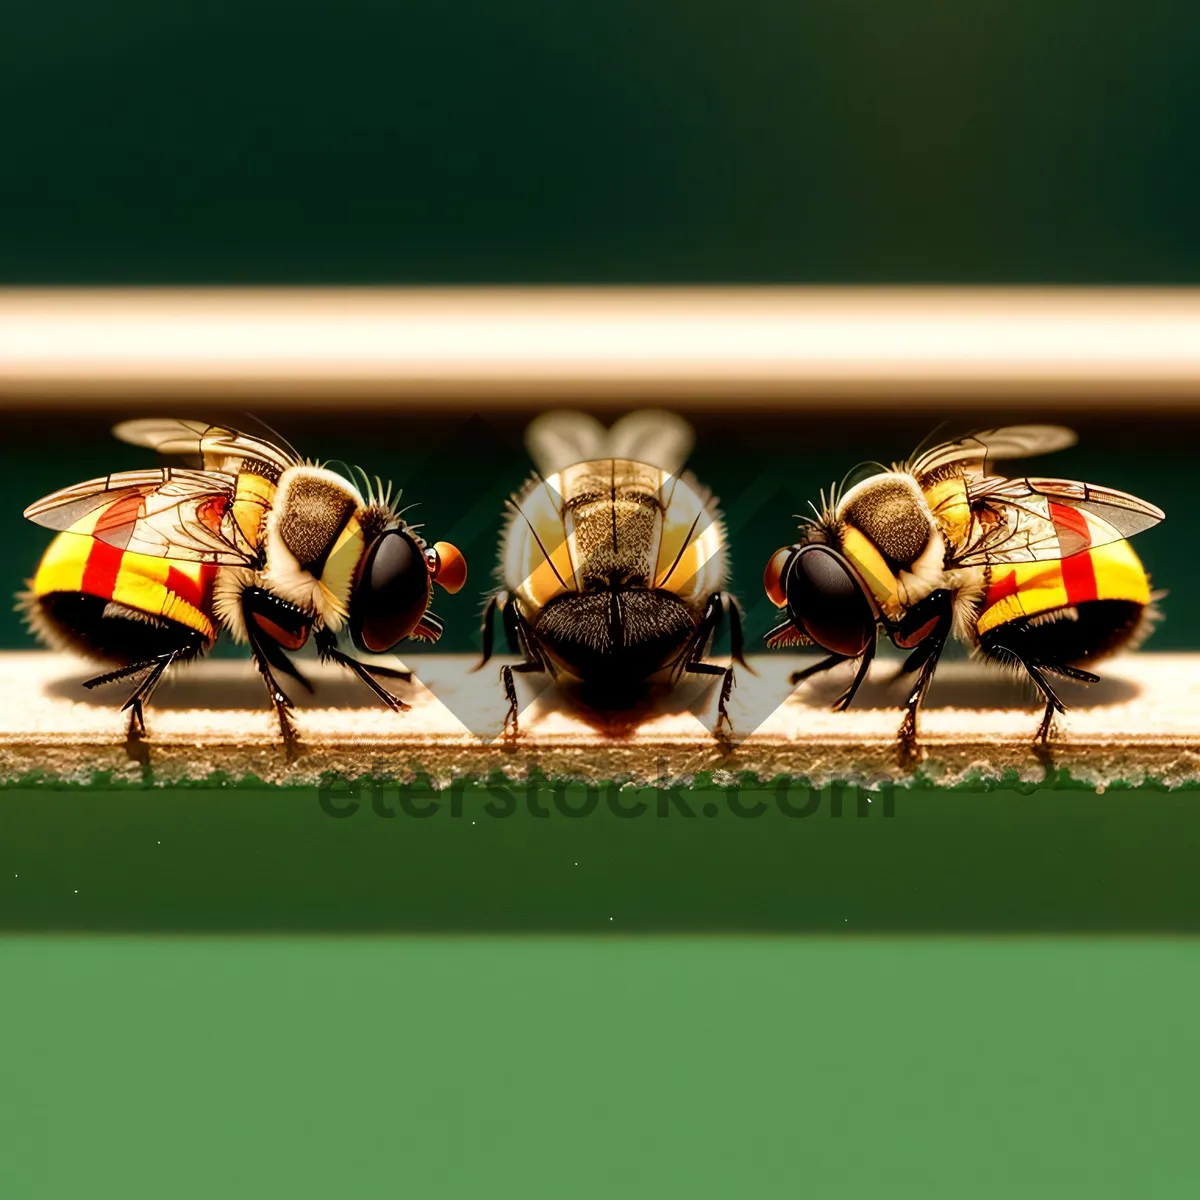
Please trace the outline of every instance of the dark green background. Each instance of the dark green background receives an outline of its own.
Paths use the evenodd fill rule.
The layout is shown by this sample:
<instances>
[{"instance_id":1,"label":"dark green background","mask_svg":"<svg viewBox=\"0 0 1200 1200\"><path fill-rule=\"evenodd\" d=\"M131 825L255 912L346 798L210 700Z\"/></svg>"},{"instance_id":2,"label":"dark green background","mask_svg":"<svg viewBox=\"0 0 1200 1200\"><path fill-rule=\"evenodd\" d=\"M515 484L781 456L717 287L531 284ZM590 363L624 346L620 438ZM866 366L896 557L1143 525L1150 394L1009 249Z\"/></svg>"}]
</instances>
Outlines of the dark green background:
<instances>
[{"instance_id":1,"label":"dark green background","mask_svg":"<svg viewBox=\"0 0 1200 1200\"><path fill-rule=\"evenodd\" d=\"M0 15L0 279L12 282L427 282L526 281L1193 282L1200 278L1199 24L1193 0L971 0L954 6L943 1L609 0L605 3L471 0L422 5L371 0L183 4L21 0Z\"/></svg>"},{"instance_id":2,"label":"dark green background","mask_svg":"<svg viewBox=\"0 0 1200 1200\"><path fill-rule=\"evenodd\" d=\"M1195 935L1200 932L1200 875L1192 869L1200 822L1197 789L1114 788L1098 796L1085 786L882 789L865 805L856 789L746 784L735 793L705 783L675 793L562 784L464 785L455 792L338 780L319 789L253 786L0 788L0 933L225 934L477 934L982 935Z\"/></svg>"}]
</instances>

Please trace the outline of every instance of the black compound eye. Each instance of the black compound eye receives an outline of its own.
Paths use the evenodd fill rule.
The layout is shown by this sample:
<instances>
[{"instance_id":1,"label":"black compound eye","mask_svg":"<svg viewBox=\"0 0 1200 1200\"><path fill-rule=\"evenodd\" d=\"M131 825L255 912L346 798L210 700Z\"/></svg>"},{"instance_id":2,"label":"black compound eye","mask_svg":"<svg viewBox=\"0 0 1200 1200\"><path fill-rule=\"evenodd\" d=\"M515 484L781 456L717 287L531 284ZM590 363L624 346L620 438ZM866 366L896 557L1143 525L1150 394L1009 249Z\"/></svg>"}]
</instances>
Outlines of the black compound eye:
<instances>
[{"instance_id":1,"label":"black compound eye","mask_svg":"<svg viewBox=\"0 0 1200 1200\"><path fill-rule=\"evenodd\" d=\"M352 594L350 610L350 628L354 642L360 649L373 653L385 653L413 632L426 610L430 593L430 574L425 556L412 538L402 531L392 530L379 535L366 549Z\"/></svg>"},{"instance_id":2,"label":"black compound eye","mask_svg":"<svg viewBox=\"0 0 1200 1200\"><path fill-rule=\"evenodd\" d=\"M818 645L833 653L855 658L865 651L875 635L875 615L861 583L842 555L828 546L816 544L803 547L796 553L787 571L785 582L788 615L794 624L808 634Z\"/></svg>"}]
</instances>

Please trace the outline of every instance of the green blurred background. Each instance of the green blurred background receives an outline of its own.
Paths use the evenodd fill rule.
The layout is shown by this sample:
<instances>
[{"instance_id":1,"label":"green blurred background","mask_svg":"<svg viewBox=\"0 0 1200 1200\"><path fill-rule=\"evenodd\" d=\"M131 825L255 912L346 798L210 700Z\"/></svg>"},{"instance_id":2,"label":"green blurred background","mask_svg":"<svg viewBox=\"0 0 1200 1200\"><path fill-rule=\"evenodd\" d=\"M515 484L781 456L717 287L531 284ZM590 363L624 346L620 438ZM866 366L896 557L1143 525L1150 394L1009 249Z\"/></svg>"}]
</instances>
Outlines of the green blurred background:
<instances>
[{"instance_id":1,"label":"green blurred background","mask_svg":"<svg viewBox=\"0 0 1200 1200\"><path fill-rule=\"evenodd\" d=\"M1198 1053L1194 791L913 793L890 821L699 822L329 820L308 790L0 790L0 1018L8 1032L0 1107L0 1193L6 1196L416 1195L625 1196L1189 1196L1199 1181L1188 1128ZM1200 283L1200 17L1192 0L981 0L581 3L105 4L53 0L0 13L0 283ZM271 417L306 453L355 460L405 486L435 536L463 541L474 584L443 609L450 647L467 647L496 538L500 499L524 475L519 419L371 418L341 410L328 416ZM758 572L806 498L861 458L903 456L936 421L918 396L873 419L708 417L694 464L731 509L736 584L763 630ZM1195 648L1194 420L1155 418L1131 395L1126 420L1077 420L1086 440L1044 467L1135 491L1168 509L1169 523L1136 543L1167 599L1168 619L1151 648ZM146 460L106 440L104 418L48 409L7 414L0 463L7 543L0 590L16 589L46 540L15 513L47 489ZM964 424L1057 415L1043 396L1002 411L961 397ZM3 619L0 646L27 645L14 617Z\"/></svg>"},{"instance_id":2,"label":"green blurred background","mask_svg":"<svg viewBox=\"0 0 1200 1200\"><path fill-rule=\"evenodd\" d=\"M164 4L150 0L52 0L6 6L0 43L0 280L25 283L328 282L1194 282L1200 279L1200 152L1194 132L1200 120L1200 25L1193 0L972 0L968 2L619 0L595 3L465 0L433 6L372 0Z\"/></svg>"}]
</instances>

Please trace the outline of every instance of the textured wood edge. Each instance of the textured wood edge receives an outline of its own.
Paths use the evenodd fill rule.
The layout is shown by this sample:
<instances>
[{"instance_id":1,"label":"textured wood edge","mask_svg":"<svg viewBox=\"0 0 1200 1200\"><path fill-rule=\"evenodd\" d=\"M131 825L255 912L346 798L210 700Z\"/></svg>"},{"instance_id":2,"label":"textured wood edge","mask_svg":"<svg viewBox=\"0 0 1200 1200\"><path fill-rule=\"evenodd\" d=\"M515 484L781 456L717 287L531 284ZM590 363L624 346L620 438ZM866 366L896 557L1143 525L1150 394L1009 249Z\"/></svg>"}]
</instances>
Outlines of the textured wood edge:
<instances>
[{"instance_id":1,"label":"textured wood edge","mask_svg":"<svg viewBox=\"0 0 1200 1200\"><path fill-rule=\"evenodd\" d=\"M164 785L187 782L224 785L248 782L309 786L336 779L426 780L441 788L459 780L576 780L647 785L710 780L722 786L744 780L802 779L817 788L838 780L870 790L888 787L1061 783L1094 787L1151 785L1179 787L1200 783L1200 656L1143 654L1114 662L1107 692L1069 714L1050 750L1038 753L1029 741L1038 718L1019 690L968 664L946 664L924 719L923 762L902 767L893 738L898 715L883 684L867 685L864 710L834 715L824 705L825 695L808 687L791 696L785 677L799 660L786 656L755 657L756 676L744 677L735 693L734 724L756 710L754 732L734 743L713 738L711 709L652 709L618 736L588 724L549 690L529 704L523 734L513 743L497 736L504 704L498 688L470 672L471 656L425 656L410 663L430 687L412 686L413 712L400 716L368 707L356 690L340 691L342 675L314 670L320 690L348 701L341 707L299 709L300 755L289 761L260 703L259 684L248 664L226 660L201 664L151 716L149 737L131 747L123 741L118 706L79 690L80 664L67 657L37 652L0 654L0 781ZM497 733L474 737L452 710L463 695L480 702ZM213 696L236 707L219 708Z\"/></svg>"},{"instance_id":2,"label":"textured wood edge","mask_svg":"<svg viewBox=\"0 0 1200 1200\"><path fill-rule=\"evenodd\" d=\"M523 782L532 779L654 786L692 785L700 778L715 785L769 784L780 779L802 780L816 789L836 782L869 791L914 786L1080 785L1102 791L1113 786L1160 786L1172 789L1200 784L1200 745L1173 743L1138 747L1073 742L1040 755L1024 744L926 741L924 760L914 769L899 767L892 743L772 746L751 742L730 753L697 751L673 745L557 747L506 750L429 743L420 746L371 743L308 743L291 763L278 746L242 743L179 743L149 741L144 761L133 757L124 746L24 742L0 746L0 778L9 784L210 784L223 787L251 783L307 787L368 779L449 787L457 780Z\"/></svg>"}]
</instances>

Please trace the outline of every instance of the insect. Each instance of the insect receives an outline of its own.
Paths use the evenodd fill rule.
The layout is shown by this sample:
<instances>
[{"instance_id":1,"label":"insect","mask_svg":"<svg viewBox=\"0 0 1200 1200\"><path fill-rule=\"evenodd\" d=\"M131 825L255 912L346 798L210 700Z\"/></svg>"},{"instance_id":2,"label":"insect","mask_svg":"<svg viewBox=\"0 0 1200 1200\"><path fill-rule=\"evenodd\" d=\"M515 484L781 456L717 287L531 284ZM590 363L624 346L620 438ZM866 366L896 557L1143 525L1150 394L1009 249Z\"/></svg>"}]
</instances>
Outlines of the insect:
<instances>
[{"instance_id":1,"label":"insect","mask_svg":"<svg viewBox=\"0 0 1200 1200\"><path fill-rule=\"evenodd\" d=\"M771 647L817 645L829 656L791 677L792 684L844 662L857 661L857 671L833 707L845 710L867 674L881 629L897 647L910 651L900 673L916 675L898 735L903 758L916 752L917 715L946 642L952 633L987 661L1022 670L1040 691L1046 706L1035 741L1043 746L1051 737L1054 714L1066 711L1048 676L1095 682L1099 678L1082 667L1145 638L1154 617L1148 576L1126 539L1162 521L1163 511L1121 491L1075 481L1040 477L1006 478L992 472L991 463L1066 448L1077 440L1069 429L1051 426L1016 426L981 432L938 446L888 470L883 467L830 501L807 522L800 542L775 552L763 579L769 597L787 618L766 636Z\"/></svg>"},{"instance_id":2,"label":"insect","mask_svg":"<svg viewBox=\"0 0 1200 1200\"><path fill-rule=\"evenodd\" d=\"M510 648L524 656L519 665L502 667L503 686L509 705L504 729L517 733L518 705L513 672L547 672L581 684L585 694L602 705L622 705L646 680L676 681L685 673L721 676L717 728L729 723L727 705L734 682L734 668L703 662L717 630L727 620L734 662L743 662L741 617L737 601L723 589L726 573L723 521L715 500L690 473L680 473L694 441L690 425L671 413L643 412L627 415L609 429L580 413L547 414L530 423L525 441L538 470L512 500L502 542L499 589L489 598L483 617L481 667L493 653L495 616L500 615Z\"/></svg>"},{"instance_id":3,"label":"insect","mask_svg":"<svg viewBox=\"0 0 1200 1200\"><path fill-rule=\"evenodd\" d=\"M442 622L429 609L432 581L456 592L466 580L463 556L448 542L428 546L395 508L390 489L360 473L362 488L334 471L302 460L292 448L224 427L189 421L150 419L122 423L112 431L118 439L197 463L115 473L60 490L26 508L25 517L58 532L19 602L33 630L45 643L115 667L84 685L88 687L141 676L121 711L128 711L130 739L144 732L144 707L168 669L207 653L222 630L251 649L290 753L295 744L291 701L277 682L277 672L313 689L288 656L313 637L319 657L350 669L385 703L398 712L410 707L380 684L377 677L409 679L411 674L363 662L338 647L343 630L361 652L383 653L407 637L437 641Z\"/></svg>"}]
</instances>

